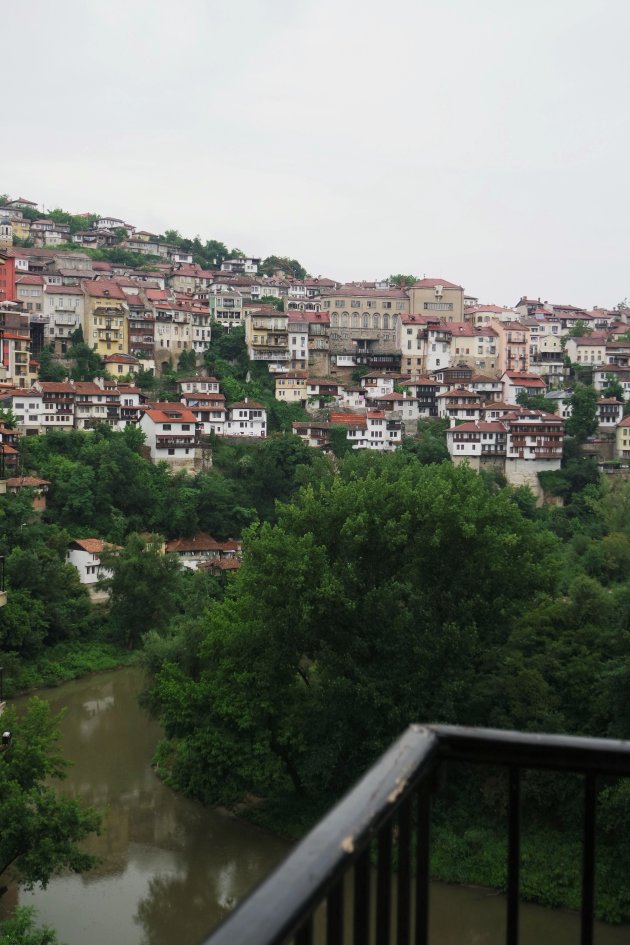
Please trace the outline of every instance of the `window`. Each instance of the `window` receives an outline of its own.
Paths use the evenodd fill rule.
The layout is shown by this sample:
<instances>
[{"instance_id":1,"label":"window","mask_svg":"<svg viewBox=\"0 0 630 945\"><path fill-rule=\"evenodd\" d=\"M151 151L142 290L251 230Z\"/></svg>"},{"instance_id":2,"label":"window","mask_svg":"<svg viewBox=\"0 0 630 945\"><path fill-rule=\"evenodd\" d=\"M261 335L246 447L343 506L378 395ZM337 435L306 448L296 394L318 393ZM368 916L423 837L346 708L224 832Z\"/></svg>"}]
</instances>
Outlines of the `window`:
<instances>
[{"instance_id":1,"label":"window","mask_svg":"<svg viewBox=\"0 0 630 945\"><path fill-rule=\"evenodd\" d=\"M174 448L168 448L168 455L174 455L175 451Z\"/></svg>"},{"instance_id":2,"label":"window","mask_svg":"<svg viewBox=\"0 0 630 945\"><path fill-rule=\"evenodd\" d=\"M358 300L351 300L351 307L354 308L360 308L360 301Z\"/></svg>"},{"instance_id":3,"label":"window","mask_svg":"<svg viewBox=\"0 0 630 945\"><path fill-rule=\"evenodd\" d=\"M164 423L162 427L163 430L165 431L169 431L173 428L172 427L170 423Z\"/></svg>"},{"instance_id":4,"label":"window","mask_svg":"<svg viewBox=\"0 0 630 945\"><path fill-rule=\"evenodd\" d=\"M190 429L190 424L182 424L182 431L189 431Z\"/></svg>"},{"instance_id":5,"label":"window","mask_svg":"<svg viewBox=\"0 0 630 945\"><path fill-rule=\"evenodd\" d=\"M335 307L338 308L343 308L344 306L344 300L340 299L336 299L338 300L335 300Z\"/></svg>"}]
</instances>

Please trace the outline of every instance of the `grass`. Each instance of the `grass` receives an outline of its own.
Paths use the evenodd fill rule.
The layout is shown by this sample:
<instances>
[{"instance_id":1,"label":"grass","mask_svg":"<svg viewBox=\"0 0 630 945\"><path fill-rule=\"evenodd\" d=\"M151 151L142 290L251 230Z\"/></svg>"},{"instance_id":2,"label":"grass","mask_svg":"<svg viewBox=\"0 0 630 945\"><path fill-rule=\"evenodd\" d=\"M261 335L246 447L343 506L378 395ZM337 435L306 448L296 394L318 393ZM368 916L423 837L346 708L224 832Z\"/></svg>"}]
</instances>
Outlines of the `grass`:
<instances>
[{"instance_id":1,"label":"grass","mask_svg":"<svg viewBox=\"0 0 630 945\"><path fill-rule=\"evenodd\" d=\"M29 661L19 660L6 655L3 659L5 672L4 685L4 695L10 697L34 689L58 685L73 679L92 673L110 670L134 662L136 655L112 643L91 640L59 644L44 651Z\"/></svg>"}]
</instances>

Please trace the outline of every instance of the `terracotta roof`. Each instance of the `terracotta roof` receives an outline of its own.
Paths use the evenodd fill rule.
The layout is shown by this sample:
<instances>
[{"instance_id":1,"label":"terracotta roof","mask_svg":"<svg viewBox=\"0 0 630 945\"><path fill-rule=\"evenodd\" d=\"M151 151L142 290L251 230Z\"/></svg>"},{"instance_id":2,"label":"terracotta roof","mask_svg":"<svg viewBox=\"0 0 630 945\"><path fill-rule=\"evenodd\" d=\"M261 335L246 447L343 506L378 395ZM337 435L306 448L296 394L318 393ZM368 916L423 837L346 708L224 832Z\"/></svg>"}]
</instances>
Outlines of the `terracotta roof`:
<instances>
[{"instance_id":1,"label":"terracotta roof","mask_svg":"<svg viewBox=\"0 0 630 945\"><path fill-rule=\"evenodd\" d=\"M181 404L165 404L164 406L147 408L144 412L154 423L168 423L172 422L181 423L188 423L194 426L196 423L196 418L190 409Z\"/></svg>"},{"instance_id":2,"label":"terracotta roof","mask_svg":"<svg viewBox=\"0 0 630 945\"><path fill-rule=\"evenodd\" d=\"M346 284L337 289L332 289L322 294L327 298L334 297L360 297L377 299L381 298L386 299L395 299L408 300L408 295L404 290L398 289L377 289L363 288Z\"/></svg>"},{"instance_id":3,"label":"terracotta roof","mask_svg":"<svg viewBox=\"0 0 630 945\"><path fill-rule=\"evenodd\" d=\"M251 400L247 399L242 401L231 404L229 409L231 410L239 408L240 409L251 409L266 410L264 404Z\"/></svg>"},{"instance_id":4,"label":"terracotta roof","mask_svg":"<svg viewBox=\"0 0 630 945\"><path fill-rule=\"evenodd\" d=\"M50 481L32 476L22 476L20 477L11 477L6 480L7 486L10 488L26 488L30 487L32 488L50 485Z\"/></svg>"},{"instance_id":5,"label":"terracotta roof","mask_svg":"<svg viewBox=\"0 0 630 945\"><path fill-rule=\"evenodd\" d=\"M217 378L213 376L197 375L188 376L178 379L177 383L180 385L184 383L198 382L209 383L218 383Z\"/></svg>"},{"instance_id":6,"label":"terracotta roof","mask_svg":"<svg viewBox=\"0 0 630 945\"><path fill-rule=\"evenodd\" d=\"M330 424L367 428L367 420L365 416L348 413L332 413L330 416Z\"/></svg>"},{"instance_id":7,"label":"terracotta roof","mask_svg":"<svg viewBox=\"0 0 630 945\"><path fill-rule=\"evenodd\" d=\"M454 284L446 280L438 278L424 278L424 279L416 281L412 287L430 288L434 288L439 285L443 286L444 288L463 289L461 285Z\"/></svg>"},{"instance_id":8,"label":"terracotta roof","mask_svg":"<svg viewBox=\"0 0 630 945\"><path fill-rule=\"evenodd\" d=\"M506 427L501 421L475 421L458 424L447 431L448 435L456 432L506 432Z\"/></svg>"},{"instance_id":9,"label":"terracotta roof","mask_svg":"<svg viewBox=\"0 0 630 945\"><path fill-rule=\"evenodd\" d=\"M114 280L108 279L100 279L96 280L84 280L82 283L83 288L87 295L97 298L110 298L122 301L126 301L126 295Z\"/></svg>"},{"instance_id":10,"label":"terracotta roof","mask_svg":"<svg viewBox=\"0 0 630 945\"><path fill-rule=\"evenodd\" d=\"M64 285L48 284L44 287L47 294L76 295L82 296L83 292L80 286L70 285Z\"/></svg>"},{"instance_id":11,"label":"terracotta roof","mask_svg":"<svg viewBox=\"0 0 630 945\"><path fill-rule=\"evenodd\" d=\"M44 283L43 276L34 274L33 275L30 274L26 275L16 276L16 285L43 285Z\"/></svg>"},{"instance_id":12,"label":"terracotta roof","mask_svg":"<svg viewBox=\"0 0 630 945\"><path fill-rule=\"evenodd\" d=\"M74 386L69 382L52 382L40 381L37 382L43 393L74 393Z\"/></svg>"},{"instance_id":13,"label":"terracotta roof","mask_svg":"<svg viewBox=\"0 0 630 945\"><path fill-rule=\"evenodd\" d=\"M98 554L105 550L106 548L111 549L115 547L101 539L95 538L88 538L84 539L75 539L70 543L73 545L78 545L83 550L89 553Z\"/></svg>"},{"instance_id":14,"label":"terracotta roof","mask_svg":"<svg viewBox=\"0 0 630 945\"><path fill-rule=\"evenodd\" d=\"M139 359L129 354L123 353L113 354L104 356L103 361L106 363L116 363L121 362L127 364L139 364Z\"/></svg>"},{"instance_id":15,"label":"terracotta roof","mask_svg":"<svg viewBox=\"0 0 630 945\"><path fill-rule=\"evenodd\" d=\"M172 540L166 542L166 551L170 553L183 553L195 551L216 551L220 550L220 544L216 540L206 533L198 533L188 538L181 538Z\"/></svg>"}]
</instances>

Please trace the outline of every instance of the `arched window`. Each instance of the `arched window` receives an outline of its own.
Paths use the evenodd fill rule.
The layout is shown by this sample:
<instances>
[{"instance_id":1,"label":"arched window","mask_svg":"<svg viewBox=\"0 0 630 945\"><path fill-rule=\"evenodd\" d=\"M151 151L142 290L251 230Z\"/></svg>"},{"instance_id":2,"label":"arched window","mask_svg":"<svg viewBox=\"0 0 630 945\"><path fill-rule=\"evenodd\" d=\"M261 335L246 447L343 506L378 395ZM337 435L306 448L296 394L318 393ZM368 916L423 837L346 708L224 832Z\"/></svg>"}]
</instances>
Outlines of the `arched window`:
<instances>
[{"instance_id":1,"label":"arched window","mask_svg":"<svg viewBox=\"0 0 630 945\"><path fill-rule=\"evenodd\" d=\"M353 313L352 318L352 327L354 328L358 328L359 326L359 317L357 313Z\"/></svg>"},{"instance_id":2,"label":"arched window","mask_svg":"<svg viewBox=\"0 0 630 945\"><path fill-rule=\"evenodd\" d=\"M369 317L367 313L363 313L362 318L362 328L367 329L369 326Z\"/></svg>"},{"instance_id":3,"label":"arched window","mask_svg":"<svg viewBox=\"0 0 630 945\"><path fill-rule=\"evenodd\" d=\"M341 318L341 325L342 329L343 327L347 328L348 326L348 317L349 317L347 312L343 312Z\"/></svg>"},{"instance_id":4,"label":"arched window","mask_svg":"<svg viewBox=\"0 0 630 945\"><path fill-rule=\"evenodd\" d=\"M387 314L383 314L383 322L382 326L384 330L388 330L389 328L389 318Z\"/></svg>"},{"instance_id":5,"label":"arched window","mask_svg":"<svg viewBox=\"0 0 630 945\"><path fill-rule=\"evenodd\" d=\"M380 318L378 314L374 314L376 315L373 315L373 328L375 329L379 329L380 327Z\"/></svg>"},{"instance_id":6,"label":"arched window","mask_svg":"<svg viewBox=\"0 0 630 945\"><path fill-rule=\"evenodd\" d=\"M334 312L336 313L332 313L331 318L331 327L338 327L338 323L339 319L338 317L338 313Z\"/></svg>"}]
</instances>

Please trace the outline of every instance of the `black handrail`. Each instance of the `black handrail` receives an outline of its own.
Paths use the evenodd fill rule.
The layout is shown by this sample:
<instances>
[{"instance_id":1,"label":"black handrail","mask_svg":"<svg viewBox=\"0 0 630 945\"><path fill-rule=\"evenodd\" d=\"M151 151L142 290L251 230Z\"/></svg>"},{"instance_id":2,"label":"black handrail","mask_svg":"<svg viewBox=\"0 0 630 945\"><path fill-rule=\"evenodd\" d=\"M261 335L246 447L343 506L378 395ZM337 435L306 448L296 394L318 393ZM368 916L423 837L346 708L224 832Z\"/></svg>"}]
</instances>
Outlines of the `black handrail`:
<instances>
[{"instance_id":1,"label":"black handrail","mask_svg":"<svg viewBox=\"0 0 630 945\"><path fill-rule=\"evenodd\" d=\"M630 742L448 726L411 726L332 810L313 829L270 876L260 884L208 939L204 945L283 945L294 940L299 945L313 942L313 917L317 907L326 902L326 945L344 942L343 882L345 874L354 873L353 943L367 943L372 914L371 841L377 840L375 928L377 945L391 945L391 911L396 913L396 945L425 945L428 941L429 827L433 774L442 760L506 766L509 772L508 813L507 945L518 945L520 846L520 785L522 768L582 773L585 781L581 945L593 945L596 797L596 775L630 776ZM397 903L392 902L392 848L395 829L398 854ZM413 903L410 894L412 873L415 877ZM412 867L414 822L415 826L415 862Z\"/></svg>"}]
</instances>

